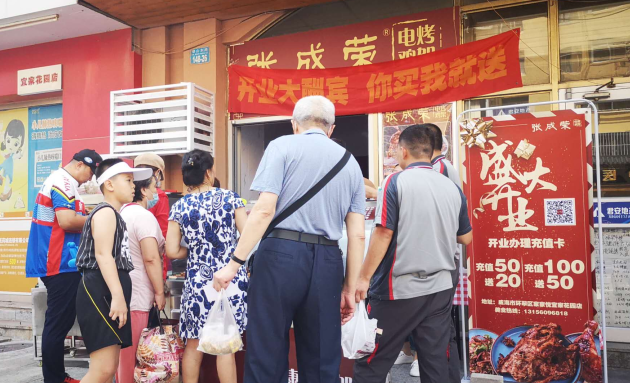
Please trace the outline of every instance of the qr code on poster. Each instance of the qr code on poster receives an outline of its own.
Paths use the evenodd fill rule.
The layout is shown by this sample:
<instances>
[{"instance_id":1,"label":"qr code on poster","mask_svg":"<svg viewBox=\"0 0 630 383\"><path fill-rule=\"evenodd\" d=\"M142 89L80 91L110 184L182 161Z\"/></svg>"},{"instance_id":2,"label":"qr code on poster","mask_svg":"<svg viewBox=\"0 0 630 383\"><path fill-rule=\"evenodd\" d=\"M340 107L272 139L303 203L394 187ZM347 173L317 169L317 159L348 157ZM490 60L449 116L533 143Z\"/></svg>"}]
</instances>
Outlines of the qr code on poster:
<instances>
[{"instance_id":1,"label":"qr code on poster","mask_svg":"<svg viewBox=\"0 0 630 383\"><path fill-rule=\"evenodd\" d=\"M545 222L546 226L572 226L576 225L575 216L575 198L567 198L565 199L544 199L545 207Z\"/></svg>"}]
</instances>

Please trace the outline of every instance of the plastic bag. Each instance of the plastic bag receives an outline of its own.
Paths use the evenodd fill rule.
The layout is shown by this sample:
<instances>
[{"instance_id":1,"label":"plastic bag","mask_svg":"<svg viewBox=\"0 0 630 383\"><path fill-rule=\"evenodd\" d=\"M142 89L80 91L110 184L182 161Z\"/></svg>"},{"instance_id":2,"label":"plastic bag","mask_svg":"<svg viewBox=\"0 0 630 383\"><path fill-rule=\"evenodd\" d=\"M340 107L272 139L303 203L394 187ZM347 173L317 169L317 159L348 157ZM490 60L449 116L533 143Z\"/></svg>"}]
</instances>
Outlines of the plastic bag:
<instances>
[{"instance_id":1,"label":"plastic bag","mask_svg":"<svg viewBox=\"0 0 630 383\"><path fill-rule=\"evenodd\" d=\"M241 349L243 344L240 334L239 328L233 315L230 303L223 288L219 293L212 308L209 313L205 324L200 333L198 350L211 355L223 355L235 353Z\"/></svg>"},{"instance_id":2,"label":"plastic bag","mask_svg":"<svg viewBox=\"0 0 630 383\"><path fill-rule=\"evenodd\" d=\"M349 322L342 326L342 348L344 357L350 359L359 359L372 354L375 348L375 343L377 331L377 319L369 319L365 303L366 302L362 301L358 305L358 311Z\"/></svg>"}]
</instances>

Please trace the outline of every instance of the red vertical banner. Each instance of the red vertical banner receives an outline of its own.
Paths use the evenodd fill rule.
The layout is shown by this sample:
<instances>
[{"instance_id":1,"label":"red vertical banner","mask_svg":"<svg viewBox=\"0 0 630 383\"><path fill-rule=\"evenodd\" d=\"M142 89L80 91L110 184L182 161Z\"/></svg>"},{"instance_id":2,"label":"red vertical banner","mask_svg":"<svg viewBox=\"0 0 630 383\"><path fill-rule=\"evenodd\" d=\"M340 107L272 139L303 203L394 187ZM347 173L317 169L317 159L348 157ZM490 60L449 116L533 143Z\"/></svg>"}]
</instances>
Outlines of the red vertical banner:
<instances>
[{"instance_id":1,"label":"red vertical banner","mask_svg":"<svg viewBox=\"0 0 630 383\"><path fill-rule=\"evenodd\" d=\"M589 323L593 316L593 297L591 273L591 203L588 196L591 191L591 129L584 114L569 110L520 114L485 118L481 121L468 121L467 130L463 135L491 126L487 141L483 145L466 147L464 164L465 170L464 189L473 226L473 242L467 249L470 278L470 342L471 372L504 374L506 381L531 382L550 378L555 382L573 382L584 369L575 340L589 337L595 347L596 324ZM544 342L554 347L553 355L542 351ZM555 369L535 368L535 363L560 366Z\"/></svg>"}]
</instances>

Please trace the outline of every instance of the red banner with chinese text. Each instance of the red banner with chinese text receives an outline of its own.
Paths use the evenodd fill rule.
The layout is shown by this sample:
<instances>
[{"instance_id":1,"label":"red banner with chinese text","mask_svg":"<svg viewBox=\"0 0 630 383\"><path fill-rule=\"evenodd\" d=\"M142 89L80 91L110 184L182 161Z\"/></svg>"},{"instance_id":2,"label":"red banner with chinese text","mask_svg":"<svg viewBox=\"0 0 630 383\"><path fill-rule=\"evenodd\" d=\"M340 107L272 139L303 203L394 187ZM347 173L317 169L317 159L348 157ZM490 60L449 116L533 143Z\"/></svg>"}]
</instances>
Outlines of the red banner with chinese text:
<instances>
[{"instance_id":1,"label":"red banner with chinese text","mask_svg":"<svg viewBox=\"0 0 630 383\"><path fill-rule=\"evenodd\" d=\"M460 18L460 7L453 7L340 26L250 40L230 47L230 64L269 69L325 69L372 64L418 56L458 45Z\"/></svg>"},{"instance_id":2,"label":"red banner with chinese text","mask_svg":"<svg viewBox=\"0 0 630 383\"><path fill-rule=\"evenodd\" d=\"M363 114L413 109L445 103L522 86L519 57L519 30L514 30L486 39L406 59L363 66L330 69L292 70L252 68L234 65L229 67L229 111L233 113L256 113L270 115L291 115L297 99L310 95L322 95L330 99L335 105L337 115Z\"/></svg>"},{"instance_id":3,"label":"red banner with chinese text","mask_svg":"<svg viewBox=\"0 0 630 383\"><path fill-rule=\"evenodd\" d=\"M586 331L585 326L593 317L591 214L592 200L588 198L593 189L589 181L592 160L591 129L584 114L568 110L489 117L483 120L493 122L491 131L497 136L488 140L484 149L474 146L465 150L464 169L464 191L468 199L468 208L473 228L473 241L467 248L468 260L471 322L470 341L471 372L509 374L513 377L528 366L516 367L517 350L535 354L535 348L524 351L530 335L538 337L538 341L551 334L550 342L558 342L558 352L567 357L566 378L577 378L577 354L569 346ZM594 331L585 335L595 348ZM531 376L518 381L538 381Z\"/></svg>"}]
</instances>

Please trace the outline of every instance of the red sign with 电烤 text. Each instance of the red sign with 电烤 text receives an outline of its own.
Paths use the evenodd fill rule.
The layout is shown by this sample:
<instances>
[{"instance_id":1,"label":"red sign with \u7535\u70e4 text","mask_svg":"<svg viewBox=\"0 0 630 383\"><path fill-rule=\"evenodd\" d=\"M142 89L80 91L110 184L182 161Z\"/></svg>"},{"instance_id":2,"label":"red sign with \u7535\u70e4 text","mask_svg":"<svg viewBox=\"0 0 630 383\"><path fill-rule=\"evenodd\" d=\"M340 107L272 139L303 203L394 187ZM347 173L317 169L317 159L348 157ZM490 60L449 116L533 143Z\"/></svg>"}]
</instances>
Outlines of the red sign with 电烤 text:
<instances>
[{"instance_id":1,"label":"red sign with \u7535\u70e4 text","mask_svg":"<svg viewBox=\"0 0 630 383\"><path fill-rule=\"evenodd\" d=\"M268 69L327 69L341 67L366 65L418 56L458 45L459 31L459 6L431 11L405 15L353 24L252 40L230 47L230 64Z\"/></svg>"}]
</instances>

